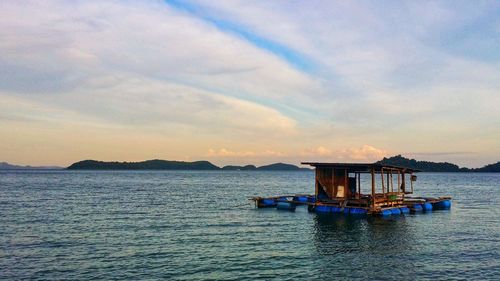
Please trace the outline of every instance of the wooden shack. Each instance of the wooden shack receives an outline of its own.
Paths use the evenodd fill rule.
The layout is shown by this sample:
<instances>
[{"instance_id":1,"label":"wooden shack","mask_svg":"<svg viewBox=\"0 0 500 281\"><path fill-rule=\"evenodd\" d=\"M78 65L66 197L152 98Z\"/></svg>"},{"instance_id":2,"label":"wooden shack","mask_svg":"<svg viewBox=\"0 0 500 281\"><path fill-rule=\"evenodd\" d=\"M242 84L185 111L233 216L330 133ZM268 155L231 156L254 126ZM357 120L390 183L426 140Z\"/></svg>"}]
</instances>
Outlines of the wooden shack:
<instances>
[{"instance_id":1,"label":"wooden shack","mask_svg":"<svg viewBox=\"0 0 500 281\"><path fill-rule=\"evenodd\" d=\"M319 213L340 213L352 215L380 215L384 216L423 212L429 212L433 210L451 209L451 197L410 197L414 190L414 183L418 177L413 174L420 171L406 167L373 163L339 163L303 162L302 164L315 167L315 195L304 194L286 195L267 197L250 197L258 208L268 208L275 207L281 210L294 211L297 205L307 205L309 211Z\"/></svg>"},{"instance_id":2,"label":"wooden shack","mask_svg":"<svg viewBox=\"0 0 500 281\"><path fill-rule=\"evenodd\" d=\"M311 162L303 162L302 164L309 165L315 167L315 195L316 199L315 206L330 206L340 208L358 208L372 214L380 213L385 209L397 208L405 206L405 195L413 193L413 183L416 179L415 173L419 170L403 167L369 163L333 163ZM362 187L362 181L361 179L363 174L368 174L365 178L363 182L369 182L367 187ZM365 189L365 193L361 192Z\"/></svg>"}]
</instances>

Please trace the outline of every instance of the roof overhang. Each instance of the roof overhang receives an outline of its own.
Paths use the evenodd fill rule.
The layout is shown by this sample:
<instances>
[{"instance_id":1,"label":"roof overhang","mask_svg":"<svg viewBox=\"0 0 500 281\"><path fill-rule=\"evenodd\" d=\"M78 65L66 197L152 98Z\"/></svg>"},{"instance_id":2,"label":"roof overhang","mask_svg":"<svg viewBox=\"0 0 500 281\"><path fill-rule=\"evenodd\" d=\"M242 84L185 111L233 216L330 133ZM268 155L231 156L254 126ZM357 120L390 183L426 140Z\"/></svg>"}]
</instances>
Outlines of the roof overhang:
<instances>
[{"instance_id":1,"label":"roof overhang","mask_svg":"<svg viewBox=\"0 0 500 281\"><path fill-rule=\"evenodd\" d=\"M372 168L376 172L381 172L384 170L388 171L389 170L397 171L407 173L420 172L420 170L406 167L392 165L388 165L376 163L339 163L317 162L300 162L304 165L309 165L318 168L347 169L348 172L365 173L371 172Z\"/></svg>"}]
</instances>

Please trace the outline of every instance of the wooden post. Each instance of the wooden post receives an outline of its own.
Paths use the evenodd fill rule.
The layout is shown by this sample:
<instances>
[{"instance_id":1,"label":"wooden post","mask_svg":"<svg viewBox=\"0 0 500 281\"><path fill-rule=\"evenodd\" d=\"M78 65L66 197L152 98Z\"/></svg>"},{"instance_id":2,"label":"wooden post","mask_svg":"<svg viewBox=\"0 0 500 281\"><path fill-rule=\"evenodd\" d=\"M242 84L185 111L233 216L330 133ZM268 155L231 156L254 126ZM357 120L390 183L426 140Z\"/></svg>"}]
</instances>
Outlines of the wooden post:
<instances>
[{"instance_id":1,"label":"wooden post","mask_svg":"<svg viewBox=\"0 0 500 281\"><path fill-rule=\"evenodd\" d=\"M318 178L318 167L315 167L315 187L316 203L318 200L319 189Z\"/></svg>"},{"instance_id":2,"label":"wooden post","mask_svg":"<svg viewBox=\"0 0 500 281\"><path fill-rule=\"evenodd\" d=\"M360 177L360 173L357 173L358 185L358 197L357 197L358 199L361 198L361 192Z\"/></svg>"},{"instance_id":3,"label":"wooden post","mask_svg":"<svg viewBox=\"0 0 500 281\"><path fill-rule=\"evenodd\" d=\"M398 192L401 192L401 183L400 176L400 172L398 169L398 182L397 180L398 184L397 188Z\"/></svg>"},{"instance_id":4,"label":"wooden post","mask_svg":"<svg viewBox=\"0 0 500 281\"><path fill-rule=\"evenodd\" d=\"M332 197L336 197L336 188L334 180L335 180L335 170L336 169L332 168Z\"/></svg>"},{"instance_id":5,"label":"wooden post","mask_svg":"<svg viewBox=\"0 0 500 281\"><path fill-rule=\"evenodd\" d=\"M389 181L390 180L389 175L389 170L387 173L387 193L391 192L390 191L390 187L391 185Z\"/></svg>"},{"instance_id":6,"label":"wooden post","mask_svg":"<svg viewBox=\"0 0 500 281\"><path fill-rule=\"evenodd\" d=\"M412 194L413 192L413 183L412 176L413 178L413 173L411 173L410 176L411 190Z\"/></svg>"},{"instance_id":7,"label":"wooden post","mask_svg":"<svg viewBox=\"0 0 500 281\"><path fill-rule=\"evenodd\" d=\"M384 177L384 172L383 168L381 168L381 172L382 188L382 193L385 198L385 192Z\"/></svg>"},{"instance_id":8,"label":"wooden post","mask_svg":"<svg viewBox=\"0 0 500 281\"><path fill-rule=\"evenodd\" d=\"M348 177L347 168L345 169L344 178L344 191L343 198L346 199L346 195L348 188Z\"/></svg>"},{"instance_id":9,"label":"wooden post","mask_svg":"<svg viewBox=\"0 0 500 281\"><path fill-rule=\"evenodd\" d=\"M390 186L392 194L394 192L393 183L393 177L392 170L390 170L388 176L390 173Z\"/></svg>"},{"instance_id":10,"label":"wooden post","mask_svg":"<svg viewBox=\"0 0 500 281\"><path fill-rule=\"evenodd\" d=\"M372 189L372 202L371 211L374 212L375 210L375 172L373 166L371 169L371 173Z\"/></svg>"},{"instance_id":11,"label":"wooden post","mask_svg":"<svg viewBox=\"0 0 500 281\"><path fill-rule=\"evenodd\" d=\"M406 183L405 178L405 174L403 171L402 176L402 190L405 194L406 192Z\"/></svg>"}]
</instances>

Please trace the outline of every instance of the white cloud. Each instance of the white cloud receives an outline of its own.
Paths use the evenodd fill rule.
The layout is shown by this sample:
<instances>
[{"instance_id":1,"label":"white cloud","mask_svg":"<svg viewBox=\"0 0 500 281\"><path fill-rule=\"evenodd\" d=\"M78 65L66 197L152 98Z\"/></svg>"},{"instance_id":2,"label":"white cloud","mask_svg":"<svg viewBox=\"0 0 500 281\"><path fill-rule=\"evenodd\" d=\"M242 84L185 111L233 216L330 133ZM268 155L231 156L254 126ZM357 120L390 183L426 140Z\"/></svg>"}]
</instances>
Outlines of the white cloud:
<instances>
[{"instance_id":1,"label":"white cloud","mask_svg":"<svg viewBox=\"0 0 500 281\"><path fill-rule=\"evenodd\" d=\"M496 48L488 49L499 29L484 29L484 25L498 26L498 17L493 16L488 4L440 2L377 5L373 3L312 1L291 3L234 1L188 1L198 8L194 14L174 7L163 1L3 1L0 6L0 122L24 121L26 130L37 125L33 122L79 124L134 129L139 134L160 134L183 142L187 136L198 141L198 155L203 155L209 147L225 147L237 157L252 150L259 157L288 157L299 156L369 160L384 154L384 150L362 144L369 143L377 147L387 146L396 151L429 151L448 147L451 139L455 140L453 150L489 151L488 156L500 154L496 140L499 133L497 108L500 70ZM264 42L258 45L236 31L216 25L217 21L231 24L250 34L286 49L274 50ZM312 69L297 69L292 58L284 59L284 51L291 51L312 65ZM478 58L471 53L470 42L477 42L488 58ZM474 141L480 127L482 142ZM466 33L477 29L472 41ZM456 38L469 38L464 44ZM314 145L327 143L330 147Z\"/></svg>"},{"instance_id":2,"label":"white cloud","mask_svg":"<svg viewBox=\"0 0 500 281\"><path fill-rule=\"evenodd\" d=\"M299 154L310 159L316 159L328 161L365 161L369 162L373 161L377 161L388 155L388 153L386 150L380 149L370 145L365 144L359 148L351 148L334 150L327 148L323 146L319 146L315 148L311 148L304 150Z\"/></svg>"},{"instance_id":3,"label":"white cloud","mask_svg":"<svg viewBox=\"0 0 500 281\"><path fill-rule=\"evenodd\" d=\"M0 38L6 39L0 48L3 55L0 64L5 75L1 76L2 95L15 95L24 94L26 99L48 108L58 107L85 115L100 118L107 123L153 125L160 123L184 123L202 131L234 129L252 133L291 133L294 129L295 121L268 105L272 102L304 95L304 89L314 88L314 81L307 76L291 68L285 62L249 44L239 38L222 33L217 28L173 10L160 1L147 1L133 4L116 1L106 2L96 1L74 2L57 1L40 4L33 2L16 2L4 3L0 26ZM256 102L260 98L266 105Z\"/></svg>"},{"instance_id":4,"label":"white cloud","mask_svg":"<svg viewBox=\"0 0 500 281\"><path fill-rule=\"evenodd\" d=\"M343 158L353 160L372 161L376 161L380 160L388 154L386 150L376 148L372 146L368 145L364 145L360 148L351 148L341 151L340 155L342 159Z\"/></svg>"},{"instance_id":5,"label":"white cloud","mask_svg":"<svg viewBox=\"0 0 500 281\"><path fill-rule=\"evenodd\" d=\"M329 156L333 155L333 154L332 150L329 149L322 146L319 146L315 148L309 148L302 151L301 154L303 156L318 156L322 157L325 156Z\"/></svg>"},{"instance_id":6,"label":"white cloud","mask_svg":"<svg viewBox=\"0 0 500 281\"><path fill-rule=\"evenodd\" d=\"M313 79L291 68L283 61L235 36L227 35L211 25L173 10L161 1L145 1L138 3L114 1L107 2L97 1L74 2L56 1L38 5L34 2L10 2L3 5L0 36L5 43L0 46L3 55L2 62L9 75L9 86L18 91L35 90L39 92L46 90L52 91L72 89L81 83L104 74L129 74L138 77L144 76L161 81L173 81L245 99L260 97L277 100L304 95L304 90L317 88ZM58 85L43 85L43 81L48 77L54 78Z\"/></svg>"},{"instance_id":7,"label":"white cloud","mask_svg":"<svg viewBox=\"0 0 500 281\"><path fill-rule=\"evenodd\" d=\"M287 155L285 153L271 150L266 150L261 152L247 151L232 151L225 148L216 149L210 148L207 153L206 156L211 157L283 157Z\"/></svg>"}]
</instances>

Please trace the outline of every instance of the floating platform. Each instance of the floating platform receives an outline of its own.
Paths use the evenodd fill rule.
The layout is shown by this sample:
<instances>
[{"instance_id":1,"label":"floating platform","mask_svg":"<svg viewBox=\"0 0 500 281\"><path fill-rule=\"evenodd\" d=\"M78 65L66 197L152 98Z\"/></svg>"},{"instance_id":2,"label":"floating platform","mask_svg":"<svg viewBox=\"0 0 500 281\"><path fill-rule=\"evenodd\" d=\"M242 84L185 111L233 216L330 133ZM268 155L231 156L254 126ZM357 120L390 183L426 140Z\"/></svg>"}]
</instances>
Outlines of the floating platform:
<instances>
[{"instance_id":1,"label":"floating platform","mask_svg":"<svg viewBox=\"0 0 500 281\"><path fill-rule=\"evenodd\" d=\"M254 201L257 208L269 208L278 207L282 210L285 204L278 204L281 203L286 203L290 205L296 206L301 205L315 205L316 199L314 195L299 194L301 195L287 195L271 197L252 197L249 199Z\"/></svg>"},{"instance_id":2,"label":"floating platform","mask_svg":"<svg viewBox=\"0 0 500 281\"><path fill-rule=\"evenodd\" d=\"M381 208L375 212L372 212L369 207L361 207L356 204L352 205L347 202L342 204L328 203L316 203L316 199L314 195L284 195L286 196L264 197L252 197L249 199L254 201L257 208L275 208L279 210L285 210L294 211L297 206L308 206L309 212L314 212L320 214L333 214L366 215L389 216L431 212L437 210L447 210L451 208L451 197L425 198L413 198L409 197L404 201L404 205L398 205Z\"/></svg>"},{"instance_id":3,"label":"floating platform","mask_svg":"<svg viewBox=\"0 0 500 281\"><path fill-rule=\"evenodd\" d=\"M338 213L361 216L367 215L384 216L395 216L413 213L430 212L437 210L446 210L451 208L451 197L411 197L417 177L413 174L419 170L397 166L377 164L353 163L326 163L309 162L301 164L307 164L315 167L315 194L300 194L269 197L251 197L257 208L275 208L282 210L294 211L299 205L307 205L309 211L321 214L331 214ZM371 179L370 193L363 195L361 185L361 174L369 174ZM379 175L382 184L377 185L375 181Z\"/></svg>"}]
</instances>

